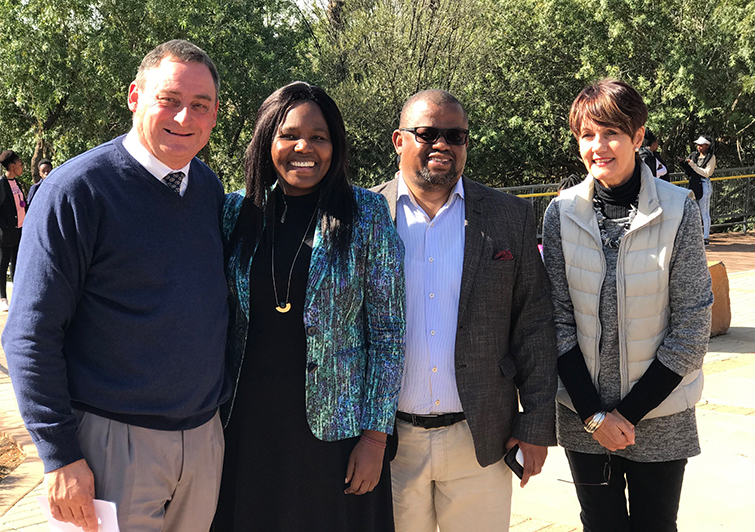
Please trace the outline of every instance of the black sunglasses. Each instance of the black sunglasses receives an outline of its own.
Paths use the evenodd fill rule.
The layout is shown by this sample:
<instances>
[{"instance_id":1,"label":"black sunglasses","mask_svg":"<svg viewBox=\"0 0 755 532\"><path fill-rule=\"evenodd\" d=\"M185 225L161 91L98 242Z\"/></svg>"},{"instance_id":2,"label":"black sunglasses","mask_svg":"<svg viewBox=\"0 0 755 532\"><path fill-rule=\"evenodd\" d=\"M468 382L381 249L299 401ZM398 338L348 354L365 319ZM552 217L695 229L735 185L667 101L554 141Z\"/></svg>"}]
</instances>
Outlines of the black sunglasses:
<instances>
[{"instance_id":1,"label":"black sunglasses","mask_svg":"<svg viewBox=\"0 0 755 532\"><path fill-rule=\"evenodd\" d=\"M425 144L435 144L442 135L449 145L465 145L468 140L469 130L460 128L452 128L444 129L432 127L417 127L413 128L401 128L398 130L412 133L419 142Z\"/></svg>"}]
</instances>

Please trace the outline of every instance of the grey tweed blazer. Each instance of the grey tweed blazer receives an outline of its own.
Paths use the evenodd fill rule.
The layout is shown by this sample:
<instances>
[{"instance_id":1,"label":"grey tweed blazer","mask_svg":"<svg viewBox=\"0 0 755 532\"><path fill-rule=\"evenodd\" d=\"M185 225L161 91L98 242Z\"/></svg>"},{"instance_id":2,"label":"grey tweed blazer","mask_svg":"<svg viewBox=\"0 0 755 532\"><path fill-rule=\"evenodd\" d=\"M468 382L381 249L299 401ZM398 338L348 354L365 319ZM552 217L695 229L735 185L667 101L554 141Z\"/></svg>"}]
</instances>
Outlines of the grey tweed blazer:
<instances>
[{"instance_id":1,"label":"grey tweed blazer","mask_svg":"<svg viewBox=\"0 0 755 532\"><path fill-rule=\"evenodd\" d=\"M555 430L555 396L557 388L557 351L548 280L537 246L534 210L529 202L462 177L465 194L465 247L458 316L455 355L457 387L474 442L477 460L483 468L503 458L505 442L512 436L528 443L546 446L556 445ZM396 217L397 183L395 179L371 189L386 196L394 222Z\"/></svg>"}]
</instances>

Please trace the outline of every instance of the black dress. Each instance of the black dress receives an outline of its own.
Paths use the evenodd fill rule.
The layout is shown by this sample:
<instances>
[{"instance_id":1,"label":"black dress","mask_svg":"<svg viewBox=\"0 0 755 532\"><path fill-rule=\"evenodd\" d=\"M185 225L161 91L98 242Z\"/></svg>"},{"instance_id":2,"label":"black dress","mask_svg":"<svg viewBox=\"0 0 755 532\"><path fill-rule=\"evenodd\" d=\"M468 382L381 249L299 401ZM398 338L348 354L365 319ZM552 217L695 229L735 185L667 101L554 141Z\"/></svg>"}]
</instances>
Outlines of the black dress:
<instances>
[{"instance_id":1,"label":"black dress","mask_svg":"<svg viewBox=\"0 0 755 532\"><path fill-rule=\"evenodd\" d=\"M213 530L217 532L243 531L276 532L390 532L394 530L391 495L389 463L385 457L380 482L373 492L363 495L344 495L344 480L349 457L359 438L324 443L313 435L306 420L305 402L306 340L303 322L303 307L315 225L320 220L314 220L309 226L308 233L291 273L290 312L280 313L276 309L271 270L273 234L269 223L254 256L250 276L250 324L245 355L232 416L225 433L226 449L218 507ZM280 223L285 201L282 193L277 192L274 235L276 279L278 298L285 301L290 269L306 229L317 206L318 193L296 197L286 196L285 222Z\"/></svg>"}]
</instances>

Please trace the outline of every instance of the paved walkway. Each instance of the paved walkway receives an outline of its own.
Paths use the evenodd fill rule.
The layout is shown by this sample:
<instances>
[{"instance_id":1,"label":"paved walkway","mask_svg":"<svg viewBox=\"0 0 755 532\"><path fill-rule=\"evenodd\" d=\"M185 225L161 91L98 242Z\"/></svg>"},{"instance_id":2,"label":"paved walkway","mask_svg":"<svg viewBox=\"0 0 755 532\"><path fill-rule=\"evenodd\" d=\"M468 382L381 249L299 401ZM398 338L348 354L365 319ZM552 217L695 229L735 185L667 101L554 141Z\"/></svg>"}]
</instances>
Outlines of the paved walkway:
<instances>
[{"instance_id":1,"label":"paved walkway","mask_svg":"<svg viewBox=\"0 0 755 532\"><path fill-rule=\"evenodd\" d=\"M707 252L709 261L723 261L729 275L732 322L727 334L711 339L704 366L705 386L702 399L698 405L697 416L702 454L689 460L686 470L678 521L679 530L683 532L707 532L719 530L742 532L755 530L754 497L755 461L755 336L755 235L713 235ZM538 517L511 528L512 532L548 531L582 531L579 519L579 506L572 486L557 479L571 479L569 468L563 450L551 447L543 473L532 479L525 489L514 488L513 511L520 516Z\"/></svg>"},{"instance_id":2,"label":"paved walkway","mask_svg":"<svg viewBox=\"0 0 755 532\"><path fill-rule=\"evenodd\" d=\"M679 530L683 532L707 532L715 530L734 532L755 530L755 516L752 511L755 473L755 382L755 235L712 235L708 260L725 262L729 275L732 321L729 332L711 340L704 368L706 381L703 399L698 405L698 424L703 454L691 459L687 467L679 517ZM8 433L21 444L28 455L24 463L0 484L0 531L48 532L34 497L43 493L41 464L18 415L8 376L4 354L0 349L0 431ZM579 508L572 486L557 480L571 478L563 450L551 447L543 474L533 478L525 489L515 487L511 532L576 532L580 530ZM7 314L0 314L0 329L4 326Z\"/></svg>"},{"instance_id":3,"label":"paved walkway","mask_svg":"<svg viewBox=\"0 0 755 532\"><path fill-rule=\"evenodd\" d=\"M26 532L45 532L49 531L33 496L37 490L41 494L43 475L43 465L19 415L12 387L8 373L4 351L0 347L0 433L10 436L27 455L23 463L8 476L0 482L0 532L19 530ZM4 328L8 312L0 313L0 331ZM8 284L8 291L12 298L12 285Z\"/></svg>"}]
</instances>

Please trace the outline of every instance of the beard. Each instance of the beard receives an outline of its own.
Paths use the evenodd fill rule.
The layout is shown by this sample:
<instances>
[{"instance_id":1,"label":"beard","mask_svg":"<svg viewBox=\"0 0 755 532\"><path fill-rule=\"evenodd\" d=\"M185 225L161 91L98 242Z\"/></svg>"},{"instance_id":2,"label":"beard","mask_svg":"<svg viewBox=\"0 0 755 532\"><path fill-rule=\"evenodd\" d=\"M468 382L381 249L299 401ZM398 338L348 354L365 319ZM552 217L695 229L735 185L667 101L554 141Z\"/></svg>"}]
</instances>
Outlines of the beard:
<instances>
[{"instance_id":1,"label":"beard","mask_svg":"<svg viewBox=\"0 0 755 532\"><path fill-rule=\"evenodd\" d=\"M430 171L426 164L416 174L418 178L417 185L426 190L430 190L438 188L446 188L455 184L459 177L459 173L457 167L455 160L448 171L441 173L435 173Z\"/></svg>"}]
</instances>

